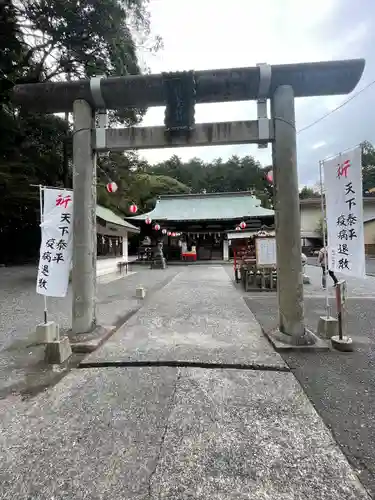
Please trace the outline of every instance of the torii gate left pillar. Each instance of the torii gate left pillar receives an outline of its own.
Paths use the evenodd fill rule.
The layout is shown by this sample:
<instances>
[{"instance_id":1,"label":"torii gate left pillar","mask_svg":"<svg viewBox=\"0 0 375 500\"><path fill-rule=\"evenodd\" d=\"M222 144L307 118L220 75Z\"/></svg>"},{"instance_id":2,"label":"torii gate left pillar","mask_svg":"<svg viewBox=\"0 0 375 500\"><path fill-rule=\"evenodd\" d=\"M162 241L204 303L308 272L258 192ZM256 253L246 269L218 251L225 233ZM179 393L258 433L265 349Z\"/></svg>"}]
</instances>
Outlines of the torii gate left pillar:
<instances>
[{"instance_id":1,"label":"torii gate left pillar","mask_svg":"<svg viewBox=\"0 0 375 500\"><path fill-rule=\"evenodd\" d=\"M96 156L92 139L92 131L95 127L93 110L85 100L76 100L73 104L74 127L73 134L73 188L74 194L73 217L73 250L72 287L73 294L72 315L72 332L76 334L90 332L96 327L96 270L97 250L96 227Z\"/></svg>"}]
</instances>

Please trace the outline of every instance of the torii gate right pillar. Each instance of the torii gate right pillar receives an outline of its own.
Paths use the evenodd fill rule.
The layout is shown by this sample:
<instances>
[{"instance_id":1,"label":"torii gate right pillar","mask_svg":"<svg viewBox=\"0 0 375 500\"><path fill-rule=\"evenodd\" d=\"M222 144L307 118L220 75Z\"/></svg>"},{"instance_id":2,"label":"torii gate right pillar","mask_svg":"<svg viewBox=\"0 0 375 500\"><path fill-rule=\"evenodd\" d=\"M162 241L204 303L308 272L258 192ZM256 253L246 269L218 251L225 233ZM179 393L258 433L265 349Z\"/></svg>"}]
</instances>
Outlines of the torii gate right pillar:
<instances>
[{"instance_id":1,"label":"torii gate right pillar","mask_svg":"<svg viewBox=\"0 0 375 500\"><path fill-rule=\"evenodd\" d=\"M274 139L272 149L273 160L275 220L277 255L278 289L279 323L279 332L289 337L291 343L296 344L308 343L304 322L303 281L301 254L301 247L300 214L296 146L295 112L293 87L289 85L283 85L276 88L271 100L271 110L274 127Z\"/></svg>"}]
</instances>

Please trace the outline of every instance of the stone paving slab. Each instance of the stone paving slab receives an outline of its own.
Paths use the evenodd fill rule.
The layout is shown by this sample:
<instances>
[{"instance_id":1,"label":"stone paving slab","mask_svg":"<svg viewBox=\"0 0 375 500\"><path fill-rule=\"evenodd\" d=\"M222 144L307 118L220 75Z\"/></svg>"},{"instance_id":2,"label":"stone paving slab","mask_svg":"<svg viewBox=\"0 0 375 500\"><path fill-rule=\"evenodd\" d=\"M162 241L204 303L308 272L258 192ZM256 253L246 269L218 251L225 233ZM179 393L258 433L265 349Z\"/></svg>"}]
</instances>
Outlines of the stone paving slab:
<instances>
[{"instance_id":1,"label":"stone paving slab","mask_svg":"<svg viewBox=\"0 0 375 500\"><path fill-rule=\"evenodd\" d=\"M98 370L74 370L62 382L39 397L31 407L20 401L0 400L0 409L2 417L0 421L0 499L5 500L73 500L89 499L94 500L142 500L148 498L148 481L155 467L170 410L169 406L176 382L176 369L115 369L111 368Z\"/></svg>"},{"instance_id":2,"label":"stone paving slab","mask_svg":"<svg viewBox=\"0 0 375 500\"><path fill-rule=\"evenodd\" d=\"M203 500L207 499L224 500L232 499L261 500L277 499L288 500L316 499L333 500L356 500L369 498L344 456L291 373L286 373L222 370L181 369L172 411L157 469L151 480L151 498Z\"/></svg>"},{"instance_id":3,"label":"stone paving slab","mask_svg":"<svg viewBox=\"0 0 375 500\"><path fill-rule=\"evenodd\" d=\"M365 500L369 499L336 444L291 373L247 371L133 367L75 370L49 392L39 396L32 405L11 398L0 402L1 419L0 424L0 499L5 500L16 499L51 500L105 500L187 499L202 500L267 500L271 499L294 500L310 499L339 500Z\"/></svg>"},{"instance_id":4,"label":"stone paving slab","mask_svg":"<svg viewBox=\"0 0 375 500\"><path fill-rule=\"evenodd\" d=\"M81 366L107 363L154 362L208 363L258 366L267 367L286 367L281 357L272 347L262 333L259 324L246 306L241 295L232 284L228 275L222 266L192 267L182 271L165 287L151 298L147 305L140 310L101 347L82 361Z\"/></svg>"}]
</instances>

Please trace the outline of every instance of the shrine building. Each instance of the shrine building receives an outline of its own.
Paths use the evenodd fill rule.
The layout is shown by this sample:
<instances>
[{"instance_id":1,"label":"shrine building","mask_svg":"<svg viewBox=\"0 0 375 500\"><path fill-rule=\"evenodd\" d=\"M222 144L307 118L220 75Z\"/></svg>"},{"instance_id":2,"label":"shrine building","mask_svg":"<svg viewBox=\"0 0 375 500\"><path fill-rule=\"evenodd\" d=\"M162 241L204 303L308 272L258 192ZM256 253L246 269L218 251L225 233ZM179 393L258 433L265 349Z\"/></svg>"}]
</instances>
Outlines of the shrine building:
<instances>
[{"instance_id":1,"label":"shrine building","mask_svg":"<svg viewBox=\"0 0 375 500\"><path fill-rule=\"evenodd\" d=\"M273 231L274 225L274 211L261 207L261 201L249 192L229 193L183 194L161 196L157 199L155 208L147 213L126 218L141 229L141 237L148 237L152 242L163 241L163 249L165 257L170 261L177 260L222 260L226 261L232 258L232 240L253 237L259 230Z\"/></svg>"}]
</instances>

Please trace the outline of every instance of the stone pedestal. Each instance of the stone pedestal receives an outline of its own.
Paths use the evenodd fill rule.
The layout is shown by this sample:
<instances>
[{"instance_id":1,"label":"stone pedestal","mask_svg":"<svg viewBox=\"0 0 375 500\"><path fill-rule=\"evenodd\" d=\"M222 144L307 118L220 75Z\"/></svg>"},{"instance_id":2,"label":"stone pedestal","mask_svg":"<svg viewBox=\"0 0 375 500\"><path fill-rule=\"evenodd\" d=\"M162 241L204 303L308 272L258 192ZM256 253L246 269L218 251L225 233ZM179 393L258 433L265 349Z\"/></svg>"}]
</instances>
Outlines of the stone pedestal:
<instances>
[{"instance_id":1,"label":"stone pedestal","mask_svg":"<svg viewBox=\"0 0 375 500\"><path fill-rule=\"evenodd\" d=\"M52 342L59 338L59 325L53 321L49 321L46 323L42 323L36 326L36 343L41 344Z\"/></svg>"},{"instance_id":2,"label":"stone pedestal","mask_svg":"<svg viewBox=\"0 0 375 500\"><path fill-rule=\"evenodd\" d=\"M310 284L311 282L310 277L308 275L304 274L303 275L303 284Z\"/></svg>"},{"instance_id":3,"label":"stone pedestal","mask_svg":"<svg viewBox=\"0 0 375 500\"><path fill-rule=\"evenodd\" d=\"M64 336L58 340L51 342L47 343L45 351L45 361L50 364L60 364L67 360L71 356L72 352L68 336Z\"/></svg>"},{"instance_id":4,"label":"stone pedestal","mask_svg":"<svg viewBox=\"0 0 375 500\"><path fill-rule=\"evenodd\" d=\"M342 340L337 336L333 336L331 339L332 346L337 350L343 352L351 352L355 349L354 348L353 342L351 338L347 336L343 336Z\"/></svg>"},{"instance_id":5,"label":"stone pedestal","mask_svg":"<svg viewBox=\"0 0 375 500\"><path fill-rule=\"evenodd\" d=\"M136 297L140 299L144 299L146 294L146 291L144 287L140 286L139 285L136 289Z\"/></svg>"},{"instance_id":6,"label":"stone pedestal","mask_svg":"<svg viewBox=\"0 0 375 500\"><path fill-rule=\"evenodd\" d=\"M317 333L321 338L330 339L338 334L338 320L335 318L331 316L323 316L319 318L318 325Z\"/></svg>"}]
</instances>

